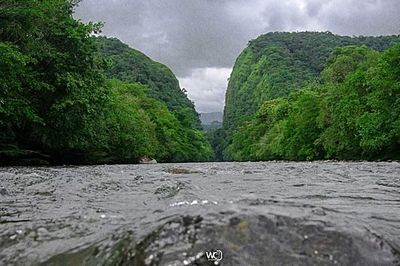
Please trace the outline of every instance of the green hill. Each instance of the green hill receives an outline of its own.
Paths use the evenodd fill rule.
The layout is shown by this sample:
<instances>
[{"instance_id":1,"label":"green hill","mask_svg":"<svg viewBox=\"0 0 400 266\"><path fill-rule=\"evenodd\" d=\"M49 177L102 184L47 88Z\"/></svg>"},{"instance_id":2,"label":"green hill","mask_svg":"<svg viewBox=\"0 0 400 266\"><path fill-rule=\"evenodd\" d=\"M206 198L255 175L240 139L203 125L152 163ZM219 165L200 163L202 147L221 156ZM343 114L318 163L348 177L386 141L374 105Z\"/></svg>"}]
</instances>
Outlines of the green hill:
<instances>
[{"instance_id":1,"label":"green hill","mask_svg":"<svg viewBox=\"0 0 400 266\"><path fill-rule=\"evenodd\" d=\"M92 33L98 33L101 25L94 23L85 24L73 18L73 11L77 1L58 0L50 1L12 0L9 5L2 6L0 21L0 121L0 165L19 164L57 164L72 163L76 164L99 163L134 163L144 156L152 157L163 162L192 161L201 161L208 160L213 152L200 125L198 114L194 111L193 105L179 87L178 82L172 72L165 66L153 61L143 54L114 39L94 38Z\"/></svg>"},{"instance_id":2,"label":"green hill","mask_svg":"<svg viewBox=\"0 0 400 266\"><path fill-rule=\"evenodd\" d=\"M265 102L275 99L285 99L294 92L310 85L324 83L321 79L321 74L332 52L339 47L353 45L358 46L363 45L377 51L382 51L399 41L399 36L367 37L356 37L338 36L328 32L322 33L315 32L283 33L277 32L263 35L249 42L248 47L241 53L236 62L230 78L226 96L226 104L224 112L223 131L219 133L225 141L222 146L223 151L216 151L217 154L225 153L225 159L231 160L266 159L266 157L249 152L245 155L238 155L242 147L249 146L254 147L265 134L264 129L252 127L253 133L248 132L244 134L245 130L241 129L248 121L252 120L260 110ZM240 131L248 142L238 144ZM351 62L342 66L343 70L352 66ZM256 137L252 140L244 136L251 136ZM276 158L289 158L284 156L276 156ZM236 142L233 140L235 133L237 137ZM257 125L262 126L261 122ZM267 157L275 158L274 156Z\"/></svg>"},{"instance_id":3,"label":"green hill","mask_svg":"<svg viewBox=\"0 0 400 266\"><path fill-rule=\"evenodd\" d=\"M153 114L150 120L156 124L157 137L159 141L159 145L162 149L151 155L162 161L198 161L210 159L211 149L202 130L200 123L199 116L195 110L193 104L179 86L178 80L169 68L162 64L154 61L141 52L134 49L114 38L98 37L96 42L100 55L105 61L104 73L107 78L120 80L125 83L136 84L145 88L145 94L146 96L167 107L165 112L169 112L168 117L173 120L166 122L166 117L159 117Z\"/></svg>"},{"instance_id":4,"label":"green hill","mask_svg":"<svg viewBox=\"0 0 400 266\"><path fill-rule=\"evenodd\" d=\"M176 77L168 67L151 59L143 53L132 48L115 38L100 37L96 39L100 52L108 61L108 65L106 68L105 73L108 78L114 78L125 82L134 83L139 83L145 85L150 89L148 91L150 96L163 102L167 105L169 110L176 111L186 108L191 109L194 116L198 118L198 114L195 112L193 103L187 97L184 92L180 89L178 81ZM196 123L201 121L196 118Z\"/></svg>"}]
</instances>

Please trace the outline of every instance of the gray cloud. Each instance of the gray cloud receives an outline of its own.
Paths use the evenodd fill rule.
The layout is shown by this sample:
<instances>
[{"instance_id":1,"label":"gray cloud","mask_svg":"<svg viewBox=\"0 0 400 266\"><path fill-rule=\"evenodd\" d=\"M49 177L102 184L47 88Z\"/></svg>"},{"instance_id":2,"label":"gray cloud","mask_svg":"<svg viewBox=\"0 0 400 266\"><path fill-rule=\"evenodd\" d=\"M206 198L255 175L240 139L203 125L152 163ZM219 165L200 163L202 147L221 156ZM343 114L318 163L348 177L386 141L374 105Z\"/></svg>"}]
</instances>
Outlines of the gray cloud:
<instances>
[{"instance_id":1,"label":"gray cloud","mask_svg":"<svg viewBox=\"0 0 400 266\"><path fill-rule=\"evenodd\" d=\"M231 72L231 68L199 68L193 70L190 76L182 78L180 78L180 83L181 87L186 88L188 93L187 94L189 98L196 99L195 106L196 104L196 109L200 112L213 112L222 111L222 107L224 106L225 94L225 89L228 78Z\"/></svg>"},{"instance_id":2,"label":"gray cloud","mask_svg":"<svg viewBox=\"0 0 400 266\"><path fill-rule=\"evenodd\" d=\"M335 1L331 0L321 7L320 11L316 17L317 22L320 22L320 27L328 29L338 34L353 35L375 35L400 34L400 16L398 15L400 11L400 1L396 0L368 0L358 1L354 0L350 1L346 0L339 0Z\"/></svg>"},{"instance_id":3,"label":"gray cloud","mask_svg":"<svg viewBox=\"0 0 400 266\"><path fill-rule=\"evenodd\" d=\"M198 110L206 110L210 108L200 96L208 83L214 93L209 95L209 102L222 104L219 96L224 94L226 83L215 90L215 84L220 82L220 75L207 75L205 80L199 80L199 73L206 73L208 68L219 69L225 74L226 68L232 68L235 59L250 39L254 39L260 34L272 31L328 30L338 34L349 35L376 35L399 34L400 28L400 0L233 0L83 0L77 9L75 16L85 21L102 21L106 23L103 31L104 35L117 37L131 46L142 51L154 59L168 65L185 84L190 84L191 88L187 88L190 92L189 97L196 102Z\"/></svg>"}]
</instances>

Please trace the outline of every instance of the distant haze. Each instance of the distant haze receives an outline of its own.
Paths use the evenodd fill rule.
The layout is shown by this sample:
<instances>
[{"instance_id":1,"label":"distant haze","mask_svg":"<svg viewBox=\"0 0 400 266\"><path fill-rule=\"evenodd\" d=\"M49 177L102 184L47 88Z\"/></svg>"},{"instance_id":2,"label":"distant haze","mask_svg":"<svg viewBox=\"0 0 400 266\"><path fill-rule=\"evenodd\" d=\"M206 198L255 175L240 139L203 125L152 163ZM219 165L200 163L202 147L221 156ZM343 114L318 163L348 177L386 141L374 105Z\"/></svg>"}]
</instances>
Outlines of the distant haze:
<instances>
[{"instance_id":1,"label":"distant haze","mask_svg":"<svg viewBox=\"0 0 400 266\"><path fill-rule=\"evenodd\" d=\"M223 117L223 113L221 112L213 112L209 113L200 113L200 119L202 124L205 125L210 125L214 122L218 122L222 123Z\"/></svg>"},{"instance_id":2,"label":"distant haze","mask_svg":"<svg viewBox=\"0 0 400 266\"><path fill-rule=\"evenodd\" d=\"M75 16L85 21L102 21L106 23L103 30L103 34L121 39L132 47L142 51L154 59L168 65L179 78L181 86L186 88L189 98L194 101L199 112L222 111L227 81L236 58L249 40L269 31L328 31L343 35L378 35L399 34L400 24L400 0L394 0L253 0L111 0L84 0L77 9Z\"/></svg>"}]
</instances>

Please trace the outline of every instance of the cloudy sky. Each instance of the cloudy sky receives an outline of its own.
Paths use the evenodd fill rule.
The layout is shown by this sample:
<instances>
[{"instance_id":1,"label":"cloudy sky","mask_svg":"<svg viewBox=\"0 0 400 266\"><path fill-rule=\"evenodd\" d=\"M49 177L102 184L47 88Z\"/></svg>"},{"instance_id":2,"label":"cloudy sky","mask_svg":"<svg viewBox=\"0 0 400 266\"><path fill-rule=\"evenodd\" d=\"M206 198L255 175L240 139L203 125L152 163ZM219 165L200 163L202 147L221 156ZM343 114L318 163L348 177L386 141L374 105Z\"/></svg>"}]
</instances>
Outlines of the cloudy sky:
<instances>
[{"instance_id":1,"label":"cloudy sky","mask_svg":"<svg viewBox=\"0 0 400 266\"><path fill-rule=\"evenodd\" d=\"M142 51L152 58L169 66L177 76L181 86L187 89L189 98L195 102L197 110L201 112L222 111L227 81L236 58L250 39L254 39L260 34L272 31L301 31L305 30L326 31L344 35L383 35L400 33L400 0L83 0L76 10L76 17L85 21L104 21L103 35L118 38L132 47Z\"/></svg>"}]
</instances>

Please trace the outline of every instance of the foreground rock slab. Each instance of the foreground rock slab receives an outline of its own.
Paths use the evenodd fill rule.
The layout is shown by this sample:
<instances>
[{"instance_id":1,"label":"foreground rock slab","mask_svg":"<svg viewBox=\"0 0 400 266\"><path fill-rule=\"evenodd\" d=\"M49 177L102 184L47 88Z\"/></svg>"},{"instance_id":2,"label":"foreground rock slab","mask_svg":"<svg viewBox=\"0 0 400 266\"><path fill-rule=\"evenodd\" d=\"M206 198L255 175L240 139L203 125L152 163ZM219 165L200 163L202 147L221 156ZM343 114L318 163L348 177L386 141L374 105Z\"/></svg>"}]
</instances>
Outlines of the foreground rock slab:
<instances>
[{"instance_id":1,"label":"foreground rock slab","mask_svg":"<svg viewBox=\"0 0 400 266\"><path fill-rule=\"evenodd\" d=\"M328 223L320 222L314 222L277 215L241 215L234 213L211 213L204 218L199 216L181 216L172 219L152 232L137 243L129 237L129 233L119 235L121 241L117 241L107 255L102 254L99 261L98 248L92 246L92 251L85 250L73 256L80 258L80 265L95 265L100 262L105 265L214 265L218 264L225 265L336 265L370 266L381 265L398 265L399 259L389 245L379 237L367 230L347 231L339 229ZM71 254L65 254L46 261L44 265L57 265L62 261L71 261ZM222 257L221 261L210 261L205 253L217 250L222 252Z\"/></svg>"}]
</instances>

